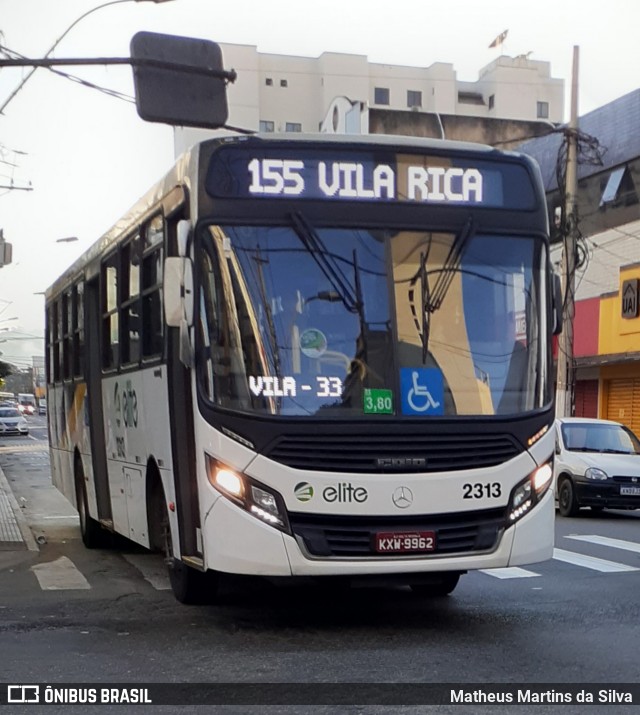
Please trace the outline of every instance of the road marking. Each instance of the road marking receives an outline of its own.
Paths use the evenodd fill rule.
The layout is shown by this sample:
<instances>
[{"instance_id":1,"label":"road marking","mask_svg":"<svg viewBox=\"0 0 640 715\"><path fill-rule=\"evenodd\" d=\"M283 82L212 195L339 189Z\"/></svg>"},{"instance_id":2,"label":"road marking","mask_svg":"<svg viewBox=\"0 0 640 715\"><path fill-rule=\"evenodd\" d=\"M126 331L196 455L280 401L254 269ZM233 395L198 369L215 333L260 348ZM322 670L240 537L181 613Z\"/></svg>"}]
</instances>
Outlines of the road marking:
<instances>
[{"instance_id":1,"label":"road marking","mask_svg":"<svg viewBox=\"0 0 640 715\"><path fill-rule=\"evenodd\" d=\"M155 590L170 590L171 588L165 564L161 556L148 554L123 554L124 559L136 568L141 573L145 580L151 584Z\"/></svg>"},{"instance_id":2,"label":"road marking","mask_svg":"<svg viewBox=\"0 0 640 715\"><path fill-rule=\"evenodd\" d=\"M36 565L30 568L35 574L42 590L84 590L92 588L89 583L69 558L63 556L54 561Z\"/></svg>"},{"instance_id":3,"label":"road marking","mask_svg":"<svg viewBox=\"0 0 640 715\"><path fill-rule=\"evenodd\" d=\"M528 578L541 576L540 574L517 567L504 567L506 568L485 569L479 570L485 574L500 579Z\"/></svg>"},{"instance_id":4,"label":"road marking","mask_svg":"<svg viewBox=\"0 0 640 715\"><path fill-rule=\"evenodd\" d=\"M566 538L591 543L598 545L606 546L636 553L640 553L640 545L639 543L601 536L595 535L571 535L564 538Z\"/></svg>"},{"instance_id":5,"label":"road marking","mask_svg":"<svg viewBox=\"0 0 640 715\"><path fill-rule=\"evenodd\" d=\"M618 563L573 552L560 549L554 549L553 558L557 560L601 572L628 572L640 570L637 568Z\"/></svg>"}]
</instances>

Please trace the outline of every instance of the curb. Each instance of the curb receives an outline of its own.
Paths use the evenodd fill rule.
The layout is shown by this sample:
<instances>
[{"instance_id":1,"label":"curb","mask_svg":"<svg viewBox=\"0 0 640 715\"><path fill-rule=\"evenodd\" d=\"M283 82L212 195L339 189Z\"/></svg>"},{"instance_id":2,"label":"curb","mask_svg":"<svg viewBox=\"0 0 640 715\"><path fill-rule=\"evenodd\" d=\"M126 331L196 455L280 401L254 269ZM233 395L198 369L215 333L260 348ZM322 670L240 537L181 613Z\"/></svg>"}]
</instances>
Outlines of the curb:
<instances>
[{"instance_id":1,"label":"curb","mask_svg":"<svg viewBox=\"0 0 640 715\"><path fill-rule=\"evenodd\" d=\"M13 513L13 516L22 537L23 542L29 551L39 552L39 547L29 527L27 520L22 512L3 471L0 466L0 496L5 496Z\"/></svg>"}]
</instances>

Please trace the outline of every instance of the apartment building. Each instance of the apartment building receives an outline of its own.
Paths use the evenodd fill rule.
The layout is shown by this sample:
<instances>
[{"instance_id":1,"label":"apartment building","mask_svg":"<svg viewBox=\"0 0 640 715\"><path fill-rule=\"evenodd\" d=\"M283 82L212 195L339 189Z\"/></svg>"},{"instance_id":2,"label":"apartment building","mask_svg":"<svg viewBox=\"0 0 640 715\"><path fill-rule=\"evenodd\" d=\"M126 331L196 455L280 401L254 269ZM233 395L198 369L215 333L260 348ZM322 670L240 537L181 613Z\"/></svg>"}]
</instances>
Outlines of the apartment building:
<instances>
[{"instance_id":1,"label":"apartment building","mask_svg":"<svg viewBox=\"0 0 640 715\"><path fill-rule=\"evenodd\" d=\"M564 81L551 76L550 63L530 59L524 55L516 57L500 56L481 69L476 82L459 81L452 63L436 62L427 67L417 67L371 63L366 56L342 53L326 52L316 58L260 53L254 45L221 44L225 67L235 69L238 74L236 82L228 87L229 125L263 132L309 132L370 133L370 109L386 112L412 112L420 115L468 117L554 124L562 121L564 112ZM175 135L176 156L194 143L210 136L211 132L193 129L177 129Z\"/></svg>"}]
</instances>

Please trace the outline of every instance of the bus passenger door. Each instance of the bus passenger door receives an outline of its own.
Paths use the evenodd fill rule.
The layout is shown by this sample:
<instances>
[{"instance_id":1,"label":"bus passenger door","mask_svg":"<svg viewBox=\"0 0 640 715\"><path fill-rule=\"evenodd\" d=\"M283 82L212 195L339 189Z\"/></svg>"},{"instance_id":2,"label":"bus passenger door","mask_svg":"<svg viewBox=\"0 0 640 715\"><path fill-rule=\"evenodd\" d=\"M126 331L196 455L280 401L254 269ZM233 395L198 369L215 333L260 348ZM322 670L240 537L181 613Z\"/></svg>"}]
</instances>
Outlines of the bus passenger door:
<instances>
[{"instance_id":1,"label":"bus passenger door","mask_svg":"<svg viewBox=\"0 0 640 715\"><path fill-rule=\"evenodd\" d=\"M180 360L180 329L175 327L167 327L167 372L169 388L169 406L173 468L181 556L184 561L197 568L204 567L204 559L201 532L201 522L196 467L196 457L194 415L194 396L192 392L191 372ZM175 214L168 222L168 231L167 252L168 256L177 256L179 252L178 247L177 230L180 214Z\"/></svg>"},{"instance_id":2,"label":"bus passenger door","mask_svg":"<svg viewBox=\"0 0 640 715\"><path fill-rule=\"evenodd\" d=\"M99 278L87 281L86 290L85 331L87 348L85 352L87 389L89 406L92 463L99 520L111 525L112 515L107 466L102 393L101 351L100 327L102 323L100 301Z\"/></svg>"}]
</instances>

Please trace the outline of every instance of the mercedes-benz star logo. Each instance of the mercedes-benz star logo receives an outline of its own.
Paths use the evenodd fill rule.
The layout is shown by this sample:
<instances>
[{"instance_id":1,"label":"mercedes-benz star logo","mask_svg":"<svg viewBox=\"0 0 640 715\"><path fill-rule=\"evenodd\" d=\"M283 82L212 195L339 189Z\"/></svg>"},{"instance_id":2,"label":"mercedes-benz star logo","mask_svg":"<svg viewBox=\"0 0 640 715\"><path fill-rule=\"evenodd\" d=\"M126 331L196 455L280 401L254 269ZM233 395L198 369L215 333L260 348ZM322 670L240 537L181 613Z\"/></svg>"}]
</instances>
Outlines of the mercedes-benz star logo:
<instances>
[{"instance_id":1,"label":"mercedes-benz star logo","mask_svg":"<svg viewBox=\"0 0 640 715\"><path fill-rule=\"evenodd\" d=\"M409 507L413 502L413 494L411 490L407 487L401 486L396 489L393 493L392 498L394 505L399 508L402 509Z\"/></svg>"}]
</instances>

